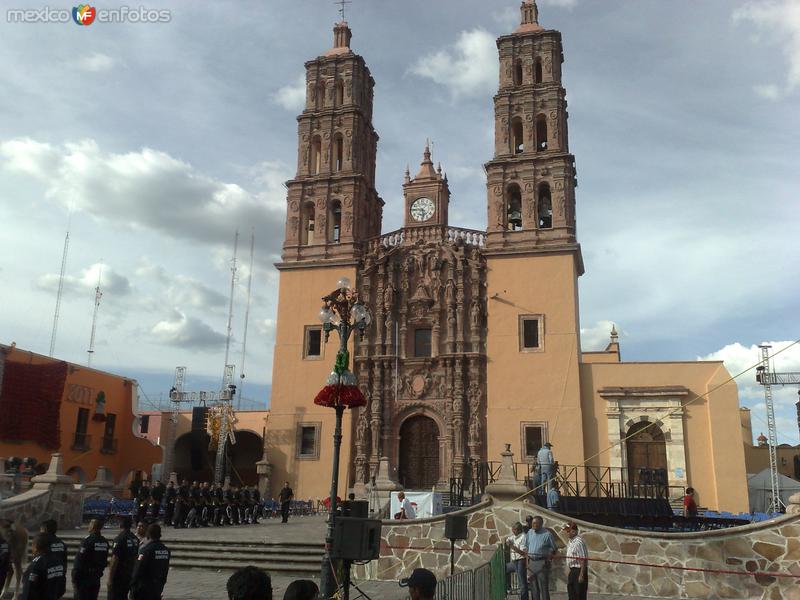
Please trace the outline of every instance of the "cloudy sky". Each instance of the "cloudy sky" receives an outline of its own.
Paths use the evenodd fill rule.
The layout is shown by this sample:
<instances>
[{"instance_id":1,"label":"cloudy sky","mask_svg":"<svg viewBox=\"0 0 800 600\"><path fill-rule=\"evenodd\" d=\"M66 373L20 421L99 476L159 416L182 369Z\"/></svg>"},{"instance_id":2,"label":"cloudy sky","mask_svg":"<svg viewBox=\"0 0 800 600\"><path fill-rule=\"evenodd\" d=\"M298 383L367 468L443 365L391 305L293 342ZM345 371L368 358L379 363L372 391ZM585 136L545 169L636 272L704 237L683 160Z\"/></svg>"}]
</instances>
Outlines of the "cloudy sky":
<instances>
[{"instance_id":1,"label":"cloudy sky","mask_svg":"<svg viewBox=\"0 0 800 600\"><path fill-rule=\"evenodd\" d=\"M90 334L95 285L101 276L103 295L98 317L94 366L137 377L150 400L169 389L175 365L186 365L192 386L217 386L224 362L231 255L235 230L241 231L231 354L240 374L251 231L255 230L255 266L247 348L245 397L265 403L271 376L277 276L273 266L281 244L286 182L295 173L296 117L302 106L303 63L331 47L336 8L329 0L270 0L259 2L148 3L146 7L171 10L169 23L13 24L0 14L0 240L0 341L48 353L64 236L69 227L70 239L56 356L85 363ZM603 347L612 321L618 325L625 360L723 358L734 375L758 361L757 344L771 339L779 349L799 337L798 232L800 228L800 0L548 0L540 0L541 23L563 31L571 142L578 166L578 223L587 271L580 281L584 349ZM518 0L356 0L349 8L354 50L364 56L376 81L374 124L379 133L378 188L386 203L384 232L401 225L402 176L406 163L416 164L428 136L451 181L451 223L474 228L486 227L484 163L492 154L492 96L497 84L496 36L512 31L518 21ZM780 439L798 443L794 388L778 394ZM741 401L754 409L754 429L764 428L762 397L749 372L740 381ZM800 371L800 347L795 345L777 358L777 369Z\"/></svg>"}]
</instances>

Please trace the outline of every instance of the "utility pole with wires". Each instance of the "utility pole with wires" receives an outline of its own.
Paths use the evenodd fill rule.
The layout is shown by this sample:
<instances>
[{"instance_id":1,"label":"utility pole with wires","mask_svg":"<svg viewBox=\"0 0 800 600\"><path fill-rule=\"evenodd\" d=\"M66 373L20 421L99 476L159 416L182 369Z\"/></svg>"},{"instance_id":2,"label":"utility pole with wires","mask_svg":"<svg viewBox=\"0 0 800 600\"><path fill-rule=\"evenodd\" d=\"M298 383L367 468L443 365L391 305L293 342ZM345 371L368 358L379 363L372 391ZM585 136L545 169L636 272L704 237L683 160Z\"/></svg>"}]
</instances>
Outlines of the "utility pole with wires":
<instances>
[{"instance_id":1,"label":"utility pole with wires","mask_svg":"<svg viewBox=\"0 0 800 600\"><path fill-rule=\"evenodd\" d=\"M767 513L774 513L782 512L786 507L780 496L780 484L777 463L777 429L774 411L774 406L772 390L772 385L800 385L800 373L776 373L771 369L769 351L772 345L765 344L758 346L761 350L761 363L756 370L756 381L763 386L765 395L765 402L767 413L768 445L770 466L771 498ZM800 416L797 417L800 425Z\"/></svg>"},{"instance_id":2,"label":"utility pole with wires","mask_svg":"<svg viewBox=\"0 0 800 600\"><path fill-rule=\"evenodd\" d=\"M97 287L95 289L95 300L90 337L87 361L87 366L91 368L94 349L97 317L102 293L100 288L102 273L102 264L99 268Z\"/></svg>"}]
</instances>

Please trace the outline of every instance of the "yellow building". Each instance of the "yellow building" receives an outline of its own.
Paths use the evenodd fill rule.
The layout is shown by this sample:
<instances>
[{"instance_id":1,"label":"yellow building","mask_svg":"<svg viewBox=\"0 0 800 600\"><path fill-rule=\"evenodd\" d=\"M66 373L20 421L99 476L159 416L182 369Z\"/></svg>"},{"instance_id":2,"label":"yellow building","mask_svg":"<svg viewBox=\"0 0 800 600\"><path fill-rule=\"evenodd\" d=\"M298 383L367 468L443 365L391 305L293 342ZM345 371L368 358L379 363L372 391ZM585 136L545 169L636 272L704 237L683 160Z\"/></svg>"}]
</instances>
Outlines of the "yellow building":
<instances>
[{"instance_id":1,"label":"yellow building","mask_svg":"<svg viewBox=\"0 0 800 600\"><path fill-rule=\"evenodd\" d=\"M449 181L426 147L416 176L407 171L404 185L405 223L402 229L381 235L382 201L375 189L375 161L378 137L371 123L374 82L363 58L350 49L351 30L343 21L334 28L334 48L306 63L307 103L299 118L297 176L288 183L286 230L281 264L270 423L267 433L267 456L273 467L273 482L289 479L302 496L327 495L331 472L334 411L312 404L332 367L336 349L325 344L317 316L321 301L341 276L349 277L374 318L363 340L353 340L354 372L369 405L345 416L340 496L350 487L361 493L371 476L380 475L379 486L394 482L412 489L446 488L450 480L468 478L510 444L517 459L531 464L543 443L550 442L563 472L585 464L601 468L607 481L630 487L657 478L678 496L686 485L694 485L702 505L735 511L748 509L742 438L730 435L739 425L737 389L720 362L622 363L615 331L604 352L582 352L580 341L578 279L585 269L576 235L575 158L569 152L566 93L561 82L562 34L539 25L535 1L524 0L519 29L499 38L499 89L494 98L495 150L487 165L487 231L472 231L448 223ZM572 470L586 480L585 469Z\"/></svg>"}]
</instances>

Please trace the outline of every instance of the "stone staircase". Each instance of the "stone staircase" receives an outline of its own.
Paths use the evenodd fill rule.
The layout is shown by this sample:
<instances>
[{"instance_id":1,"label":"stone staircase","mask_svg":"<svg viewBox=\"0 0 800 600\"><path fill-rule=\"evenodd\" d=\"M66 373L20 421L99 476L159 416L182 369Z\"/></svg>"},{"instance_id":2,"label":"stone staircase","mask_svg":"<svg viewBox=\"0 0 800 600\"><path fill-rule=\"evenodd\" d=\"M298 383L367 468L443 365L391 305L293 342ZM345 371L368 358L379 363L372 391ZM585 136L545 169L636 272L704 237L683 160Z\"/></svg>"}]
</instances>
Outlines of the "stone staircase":
<instances>
[{"instance_id":1,"label":"stone staircase","mask_svg":"<svg viewBox=\"0 0 800 600\"><path fill-rule=\"evenodd\" d=\"M274 575L284 575L298 578L318 576L324 551L323 544L308 542L272 542L217 540L196 540L166 539L165 543L172 553L170 564L171 568L184 569L202 569L208 571L233 571L251 565L259 567ZM82 533L64 532L59 534L68 546L70 557L74 556L75 549L86 536ZM104 531L110 542L114 537Z\"/></svg>"}]
</instances>

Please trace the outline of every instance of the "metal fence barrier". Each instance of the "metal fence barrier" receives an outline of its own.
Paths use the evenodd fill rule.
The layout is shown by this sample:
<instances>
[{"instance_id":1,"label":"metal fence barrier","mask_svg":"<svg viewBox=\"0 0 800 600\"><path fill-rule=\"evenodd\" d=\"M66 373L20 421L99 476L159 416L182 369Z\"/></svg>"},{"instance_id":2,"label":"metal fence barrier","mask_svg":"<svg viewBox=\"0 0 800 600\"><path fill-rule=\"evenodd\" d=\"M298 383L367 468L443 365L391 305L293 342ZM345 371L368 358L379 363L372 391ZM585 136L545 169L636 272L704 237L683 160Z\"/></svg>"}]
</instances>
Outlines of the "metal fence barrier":
<instances>
[{"instance_id":1,"label":"metal fence barrier","mask_svg":"<svg viewBox=\"0 0 800 600\"><path fill-rule=\"evenodd\" d=\"M499 545L489 562L472 569L460 572L439 581L436 589L435 600L506 600L506 590L505 555L503 546Z\"/></svg>"}]
</instances>

